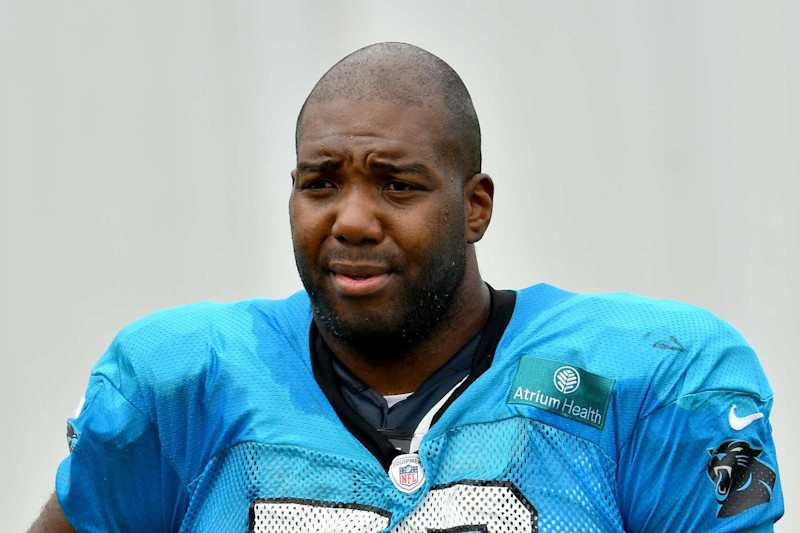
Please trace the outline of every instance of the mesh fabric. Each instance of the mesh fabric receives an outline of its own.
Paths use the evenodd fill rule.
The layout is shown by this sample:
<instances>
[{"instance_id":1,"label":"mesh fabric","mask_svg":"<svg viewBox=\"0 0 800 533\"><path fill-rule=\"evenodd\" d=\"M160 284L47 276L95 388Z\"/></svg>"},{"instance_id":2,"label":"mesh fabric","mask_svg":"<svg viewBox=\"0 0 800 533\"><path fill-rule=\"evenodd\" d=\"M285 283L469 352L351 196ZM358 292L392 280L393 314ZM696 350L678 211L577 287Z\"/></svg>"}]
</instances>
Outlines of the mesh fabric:
<instances>
[{"instance_id":1,"label":"mesh fabric","mask_svg":"<svg viewBox=\"0 0 800 533\"><path fill-rule=\"evenodd\" d=\"M193 496L181 531L224 531L228 532L267 531L334 531L368 533L393 530L397 533L424 532L440 530L510 532L622 531L622 522L615 504L614 463L595 445L564 432L523 417L456 428L424 444L419 452L428 476L423 488L409 495L396 490L378 462L362 462L298 448L249 442L234 446L212 460L202 475L189 487Z\"/></svg>"}]
</instances>

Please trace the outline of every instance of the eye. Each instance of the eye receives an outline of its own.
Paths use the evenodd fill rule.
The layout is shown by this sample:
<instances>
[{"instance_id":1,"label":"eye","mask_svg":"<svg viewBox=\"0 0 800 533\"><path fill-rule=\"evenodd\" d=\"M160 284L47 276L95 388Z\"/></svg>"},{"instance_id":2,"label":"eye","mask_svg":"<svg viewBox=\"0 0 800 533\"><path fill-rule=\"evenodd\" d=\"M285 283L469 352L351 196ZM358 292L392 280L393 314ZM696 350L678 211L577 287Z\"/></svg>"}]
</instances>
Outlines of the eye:
<instances>
[{"instance_id":1,"label":"eye","mask_svg":"<svg viewBox=\"0 0 800 533\"><path fill-rule=\"evenodd\" d=\"M391 192L409 192L416 191L420 190L420 187L403 181L391 181L384 186L384 191Z\"/></svg>"},{"instance_id":2,"label":"eye","mask_svg":"<svg viewBox=\"0 0 800 533\"><path fill-rule=\"evenodd\" d=\"M333 181L326 179L316 179L303 184L302 184L301 188L304 190L317 190L334 189L337 187Z\"/></svg>"}]
</instances>

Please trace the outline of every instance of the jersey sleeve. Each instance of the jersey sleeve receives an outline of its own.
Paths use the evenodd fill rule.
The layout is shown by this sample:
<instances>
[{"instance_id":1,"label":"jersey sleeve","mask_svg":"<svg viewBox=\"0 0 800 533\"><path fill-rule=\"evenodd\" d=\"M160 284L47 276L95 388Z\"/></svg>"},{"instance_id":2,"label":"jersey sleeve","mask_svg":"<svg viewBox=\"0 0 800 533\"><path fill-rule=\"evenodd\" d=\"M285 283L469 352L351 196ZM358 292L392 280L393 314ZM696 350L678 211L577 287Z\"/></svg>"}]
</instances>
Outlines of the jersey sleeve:
<instances>
[{"instance_id":1,"label":"jersey sleeve","mask_svg":"<svg viewBox=\"0 0 800 533\"><path fill-rule=\"evenodd\" d=\"M76 530L95 532L150 531L154 532L178 530L182 515L179 509L186 506L186 491L177 474L167 458L163 456L156 425L120 391L120 385L136 381L130 365L121 364L117 346L113 345L92 372L82 409L76 417L68 421L68 442L71 454L59 466L56 482L56 493L65 516Z\"/></svg>"},{"instance_id":2,"label":"jersey sleeve","mask_svg":"<svg viewBox=\"0 0 800 533\"><path fill-rule=\"evenodd\" d=\"M738 332L723 323L724 327L704 341L688 363L675 363L670 369L670 377L653 386L676 391L673 397L639 419L632 435L621 449L618 466L618 486L620 505L628 532L653 531L705 531L710 532L773 531L772 525L783 513L783 500L769 418L772 402L772 393L756 356Z\"/></svg>"}]
</instances>

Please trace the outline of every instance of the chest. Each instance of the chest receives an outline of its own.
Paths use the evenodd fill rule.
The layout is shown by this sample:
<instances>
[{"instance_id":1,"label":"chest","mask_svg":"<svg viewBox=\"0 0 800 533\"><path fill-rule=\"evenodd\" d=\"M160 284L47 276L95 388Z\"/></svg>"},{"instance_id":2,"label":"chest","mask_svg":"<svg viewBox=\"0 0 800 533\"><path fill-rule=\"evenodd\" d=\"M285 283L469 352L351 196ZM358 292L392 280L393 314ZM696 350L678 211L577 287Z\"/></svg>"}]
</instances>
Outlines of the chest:
<instances>
[{"instance_id":1,"label":"chest","mask_svg":"<svg viewBox=\"0 0 800 533\"><path fill-rule=\"evenodd\" d=\"M347 531L374 532L483 531L487 532L622 531L622 523L616 504L615 464L596 445L526 417L515 417L452 428L437 437L424 441L419 454L421 462L420 470L404 472L408 476L425 477L418 490L406 494L397 489L378 462L356 460L346 456L320 452L309 447L258 442L241 443L214 457L190 488L191 495L182 530L187 531Z\"/></svg>"}]
</instances>

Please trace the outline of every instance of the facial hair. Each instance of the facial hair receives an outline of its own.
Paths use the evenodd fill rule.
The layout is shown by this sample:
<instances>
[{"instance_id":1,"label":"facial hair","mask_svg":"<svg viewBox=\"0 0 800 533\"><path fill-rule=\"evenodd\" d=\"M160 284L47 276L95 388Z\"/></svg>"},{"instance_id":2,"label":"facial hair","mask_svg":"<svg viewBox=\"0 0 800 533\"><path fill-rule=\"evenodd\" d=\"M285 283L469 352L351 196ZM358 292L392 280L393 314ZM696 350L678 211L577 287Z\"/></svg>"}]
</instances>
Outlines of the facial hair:
<instances>
[{"instance_id":1,"label":"facial hair","mask_svg":"<svg viewBox=\"0 0 800 533\"><path fill-rule=\"evenodd\" d=\"M456 221L447 225L447 231L439 242L430 247L418 275L410 279L404 278L402 293L388 306L379 312L349 313L337 313L334 301L321 276L326 276L319 267L314 271L295 247L295 258L301 279L310 298L316 320L331 331L336 337L357 351L375 360L394 361L401 360L415 346L430 338L446 325L465 275L466 265L466 248L463 230L465 223Z\"/></svg>"}]
</instances>

